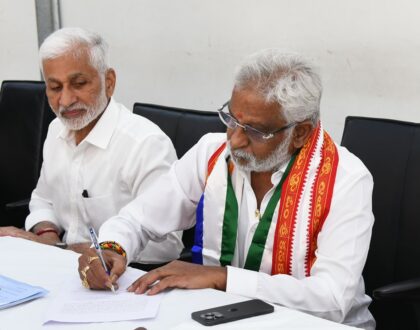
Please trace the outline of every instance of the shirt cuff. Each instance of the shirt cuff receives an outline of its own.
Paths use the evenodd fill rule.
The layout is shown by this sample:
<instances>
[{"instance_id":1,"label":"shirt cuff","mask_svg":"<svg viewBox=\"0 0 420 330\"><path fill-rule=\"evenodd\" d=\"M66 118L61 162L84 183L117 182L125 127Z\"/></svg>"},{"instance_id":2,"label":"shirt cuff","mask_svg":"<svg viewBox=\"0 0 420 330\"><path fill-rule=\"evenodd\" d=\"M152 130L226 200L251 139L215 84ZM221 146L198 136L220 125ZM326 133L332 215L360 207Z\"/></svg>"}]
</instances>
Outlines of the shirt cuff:
<instances>
[{"instance_id":1,"label":"shirt cuff","mask_svg":"<svg viewBox=\"0 0 420 330\"><path fill-rule=\"evenodd\" d=\"M36 225L41 222L46 221L50 222L57 226L61 231L63 229L62 228L60 224L55 217L54 212L51 210L47 209L43 209L41 210L37 210L30 213L27 217L25 221L25 229L28 231L34 227Z\"/></svg>"},{"instance_id":2,"label":"shirt cuff","mask_svg":"<svg viewBox=\"0 0 420 330\"><path fill-rule=\"evenodd\" d=\"M258 272L243 269L235 267L227 266L227 281L226 292L240 295L250 297L257 297L258 279Z\"/></svg>"}]
</instances>

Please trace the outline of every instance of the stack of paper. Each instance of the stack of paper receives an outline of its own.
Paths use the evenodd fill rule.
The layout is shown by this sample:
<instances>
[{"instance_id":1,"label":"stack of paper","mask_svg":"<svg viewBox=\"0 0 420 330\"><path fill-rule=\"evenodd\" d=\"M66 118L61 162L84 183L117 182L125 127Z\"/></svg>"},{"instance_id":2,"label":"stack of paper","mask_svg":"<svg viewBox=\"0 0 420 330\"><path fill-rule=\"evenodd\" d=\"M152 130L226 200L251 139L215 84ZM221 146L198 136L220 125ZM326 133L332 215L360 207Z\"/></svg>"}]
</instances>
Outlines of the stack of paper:
<instances>
[{"instance_id":1,"label":"stack of paper","mask_svg":"<svg viewBox=\"0 0 420 330\"><path fill-rule=\"evenodd\" d=\"M121 321L143 319L156 317L163 294L156 295L152 296L135 294L131 292L127 292L126 288L141 275L144 273L132 268L128 268L118 281L119 289L114 293L108 290L106 291L88 290L81 285L80 280L76 275L71 281L61 286L62 290L58 294L54 296L50 302L50 306L45 316L45 321L78 323L89 322L104 322Z\"/></svg>"},{"instance_id":2,"label":"stack of paper","mask_svg":"<svg viewBox=\"0 0 420 330\"><path fill-rule=\"evenodd\" d=\"M22 282L16 281L10 278L0 275L0 309L4 309L24 302L30 300L38 298L47 295L48 291L40 287L36 287Z\"/></svg>"}]
</instances>

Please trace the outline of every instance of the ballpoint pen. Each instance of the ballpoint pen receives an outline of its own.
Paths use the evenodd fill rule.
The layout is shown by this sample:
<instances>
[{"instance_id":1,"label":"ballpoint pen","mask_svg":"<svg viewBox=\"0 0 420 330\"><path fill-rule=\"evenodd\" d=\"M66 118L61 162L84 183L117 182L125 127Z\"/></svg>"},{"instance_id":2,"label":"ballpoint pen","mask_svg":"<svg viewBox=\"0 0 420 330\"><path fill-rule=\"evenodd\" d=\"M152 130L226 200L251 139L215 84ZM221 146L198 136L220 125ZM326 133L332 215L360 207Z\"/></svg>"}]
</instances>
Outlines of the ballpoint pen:
<instances>
[{"instance_id":1,"label":"ballpoint pen","mask_svg":"<svg viewBox=\"0 0 420 330\"><path fill-rule=\"evenodd\" d=\"M100 260L104 268L105 272L109 275L110 275L110 273L107 267L102 254L102 251L99 245L96 233L93 227L89 227L89 231L92 242ZM113 285L112 283L110 288L115 294L115 289Z\"/></svg>"}]
</instances>

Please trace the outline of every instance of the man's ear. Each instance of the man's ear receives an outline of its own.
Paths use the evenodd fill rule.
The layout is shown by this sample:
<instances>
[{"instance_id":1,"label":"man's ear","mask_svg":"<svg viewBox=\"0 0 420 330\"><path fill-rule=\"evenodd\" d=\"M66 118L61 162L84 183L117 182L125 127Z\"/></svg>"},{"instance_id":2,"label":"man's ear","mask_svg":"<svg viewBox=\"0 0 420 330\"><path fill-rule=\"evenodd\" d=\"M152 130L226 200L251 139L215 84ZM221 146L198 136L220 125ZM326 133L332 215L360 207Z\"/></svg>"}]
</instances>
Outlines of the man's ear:
<instances>
[{"instance_id":1,"label":"man's ear","mask_svg":"<svg viewBox=\"0 0 420 330\"><path fill-rule=\"evenodd\" d=\"M113 95L115 87L116 81L116 74L114 69L111 68L107 70L105 74L105 89L107 98L109 98Z\"/></svg>"},{"instance_id":2,"label":"man's ear","mask_svg":"<svg viewBox=\"0 0 420 330\"><path fill-rule=\"evenodd\" d=\"M295 128L293 134L293 147L296 149L302 148L311 135L315 127L314 127L312 122L308 120L298 124Z\"/></svg>"}]
</instances>

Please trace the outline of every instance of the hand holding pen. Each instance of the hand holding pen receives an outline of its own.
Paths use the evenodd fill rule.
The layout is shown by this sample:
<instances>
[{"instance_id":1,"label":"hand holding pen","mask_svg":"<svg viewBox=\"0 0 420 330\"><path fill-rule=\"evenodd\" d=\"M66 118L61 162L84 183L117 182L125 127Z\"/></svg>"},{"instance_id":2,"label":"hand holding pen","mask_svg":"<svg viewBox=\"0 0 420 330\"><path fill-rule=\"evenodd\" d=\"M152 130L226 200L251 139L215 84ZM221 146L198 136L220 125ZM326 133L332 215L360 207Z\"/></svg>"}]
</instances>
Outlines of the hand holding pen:
<instances>
[{"instance_id":1,"label":"hand holding pen","mask_svg":"<svg viewBox=\"0 0 420 330\"><path fill-rule=\"evenodd\" d=\"M104 269L108 276L110 275L110 273L107 267L103 257L102 251L99 245L96 233L93 227L89 227L89 231L92 242L99 258L101 262ZM115 289L113 284L111 284L110 287L110 288L115 294Z\"/></svg>"},{"instance_id":2,"label":"hand holding pen","mask_svg":"<svg viewBox=\"0 0 420 330\"><path fill-rule=\"evenodd\" d=\"M88 230L95 250L91 249L86 250L79 258L79 275L82 281L84 287L94 289L101 289L110 288L114 293L117 286L117 284L113 284L124 272L126 268L126 258L116 253L101 249L99 245L96 233L92 225L88 225ZM89 198L88 190L84 189L82 193L82 198ZM83 207L84 217L89 224L89 219L85 209ZM97 263L91 263L98 258L101 262L102 266ZM108 270L107 264L110 265L111 271ZM103 271L104 269L107 275L106 277ZM111 278L109 277L112 272Z\"/></svg>"}]
</instances>

